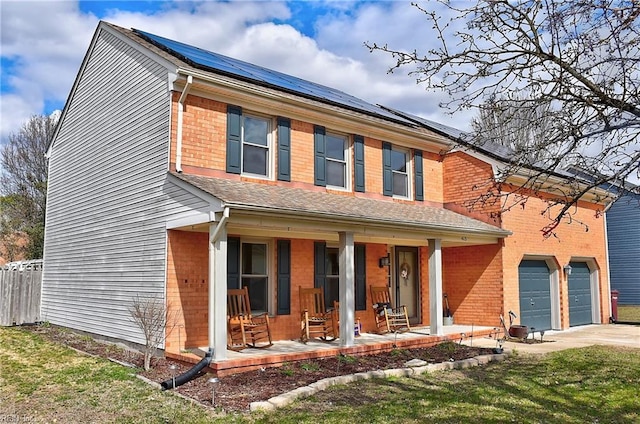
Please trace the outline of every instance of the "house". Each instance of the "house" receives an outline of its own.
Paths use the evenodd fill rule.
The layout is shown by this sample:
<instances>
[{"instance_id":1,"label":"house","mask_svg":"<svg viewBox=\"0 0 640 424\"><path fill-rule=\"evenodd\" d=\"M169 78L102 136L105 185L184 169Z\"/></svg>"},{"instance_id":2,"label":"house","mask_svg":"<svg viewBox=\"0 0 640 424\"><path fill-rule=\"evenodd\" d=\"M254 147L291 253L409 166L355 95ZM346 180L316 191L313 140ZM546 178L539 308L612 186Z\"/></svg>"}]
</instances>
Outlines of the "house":
<instances>
[{"instance_id":1,"label":"house","mask_svg":"<svg viewBox=\"0 0 640 424\"><path fill-rule=\"evenodd\" d=\"M640 238L640 195L631 192L620 197L608 210L606 214L610 270L611 289L619 291L618 304L625 305L640 305L640 246L638 242Z\"/></svg>"},{"instance_id":2,"label":"house","mask_svg":"<svg viewBox=\"0 0 640 424\"><path fill-rule=\"evenodd\" d=\"M582 225L564 224L557 229L558 238L546 241L539 230L547 223L539 211L544 199L534 196L524 208L502 213L496 204L468 211L465 202L477 195L476 184L494 177L504 158L499 150L452 149L455 129L363 101L343 92L141 31L100 23L82 64L49 149L49 184L44 256L42 317L49 322L112 338L143 344L143 334L131 323L127 309L135 295L162 297L180 319L164 344L165 353L179 356L184 349L212 346L216 362L226 360L226 288L248 286L253 310L269 312L274 340L291 340L300 337L299 287L323 287L328 304L340 300L340 346L346 348L354 345L353 324L358 316L365 332L375 328L372 306L368 300L369 287L389 285L395 303L406 305L413 325L427 327L431 335L443 335L443 296L445 292L456 323L494 327L508 310L516 311L521 322L538 330L565 329L574 325L609 322L609 302L604 221L600 215L605 205L588 196L577 206L574 217L591 228L587 233Z\"/></svg>"}]
</instances>

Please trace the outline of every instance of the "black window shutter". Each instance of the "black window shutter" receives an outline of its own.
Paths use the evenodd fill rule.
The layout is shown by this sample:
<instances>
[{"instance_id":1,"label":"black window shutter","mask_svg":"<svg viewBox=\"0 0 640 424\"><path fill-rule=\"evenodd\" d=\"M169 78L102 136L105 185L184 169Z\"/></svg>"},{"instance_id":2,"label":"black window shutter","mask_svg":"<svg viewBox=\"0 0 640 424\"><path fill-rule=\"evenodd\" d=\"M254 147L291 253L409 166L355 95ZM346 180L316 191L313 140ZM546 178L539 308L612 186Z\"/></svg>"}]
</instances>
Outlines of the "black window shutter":
<instances>
[{"instance_id":1,"label":"black window shutter","mask_svg":"<svg viewBox=\"0 0 640 424\"><path fill-rule=\"evenodd\" d=\"M233 237L227 237L227 289L236 289L241 287L240 280L240 239Z\"/></svg>"},{"instance_id":2,"label":"black window shutter","mask_svg":"<svg viewBox=\"0 0 640 424\"><path fill-rule=\"evenodd\" d=\"M314 242L314 287L319 288L323 288L325 292L325 300L328 296L325 282L326 278L326 243L322 242Z\"/></svg>"},{"instance_id":3,"label":"black window shutter","mask_svg":"<svg viewBox=\"0 0 640 424\"><path fill-rule=\"evenodd\" d=\"M355 256L355 310L366 310L366 258L365 254L366 250L366 245L362 244L354 244Z\"/></svg>"},{"instance_id":4,"label":"black window shutter","mask_svg":"<svg viewBox=\"0 0 640 424\"><path fill-rule=\"evenodd\" d=\"M277 245L277 258L278 262L277 269L277 315L290 315L290 294L291 290L290 286L291 282L291 244L290 240L278 240Z\"/></svg>"},{"instance_id":5,"label":"black window shutter","mask_svg":"<svg viewBox=\"0 0 640 424\"><path fill-rule=\"evenodd\" d=\"M227 146L226 151L227 155L226 162L226 170L228 173L241 174L241 151L242 147L241 138L241 124L242 110L239 106L229 105L227 107Z\"/></svg>"},{"instance_id":6,"label":"black window shutter","mask_svg":"<svg viewBox=\"0 0 640 424\"><path fill-rule=\"evenodd\" d=\"M393 196L393 175L391 165L391 151L392 147L391 143L387 142L382 142L383 158L383 195L388 196Z\"/></svg>"},{"instance_id":7,"label":"black window shutter","mask_svg":"<svg viewBox=\"0 0 640 424\"><path fill-rule=\"evenodd\" d=\"M415 150L414 153L415 182L415 200L422 201L424 200L423 170L423 155L421 150Z\"/></svg>"},{"instance_id":8,"label":"black window shutter","mask_svg":"<svg viewBox=\"0 0 640 424\"><path fill-rule=\"evenodd\" d=\"M324 127L316 125L314 128L314 140L315 162L315 185L320 186L326 186L326 155L325 136L326 132Z\"/></svg>"},{"instance_id":9,"label":"black window shutter","mask_svg":"<svg viewBox=\"0 0 640 424\"><path fill-rule=\"evenodd\" d=\"M277 121L278 147L278 180L285 181L291 181L291 177L290 173L291 168L290 141L290 120L287 118L279 117Z\"/></svg>"},{"instance_id":10,"label":"black window shutter","mask_svg":"<svg viewBox=\"0 0 640 424\"><path fill-rule=\"evenodd\" d=\"M359 135L354 135L354 152L355 174L355 192L365 192L365 176L364 153L364 137Z\"/></svg>"}]
</instances>

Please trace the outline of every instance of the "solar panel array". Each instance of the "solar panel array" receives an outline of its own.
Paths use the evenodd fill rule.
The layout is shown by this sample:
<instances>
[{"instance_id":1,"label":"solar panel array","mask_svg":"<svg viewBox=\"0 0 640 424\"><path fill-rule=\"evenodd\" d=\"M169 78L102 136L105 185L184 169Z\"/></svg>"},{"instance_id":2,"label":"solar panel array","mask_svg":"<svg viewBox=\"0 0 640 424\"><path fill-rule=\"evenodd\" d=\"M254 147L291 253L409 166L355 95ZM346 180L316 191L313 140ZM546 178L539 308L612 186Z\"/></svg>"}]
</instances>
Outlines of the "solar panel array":
<instances>
[{"instance_id":1,"label":"solar panel array","mask_svg":"<svg viewBox=\"0 0 640 424\"><path fill-rule=\"evenodd\" d=\"M460 141L468 145L472 145L476 150L483 151L502 159L507 159L514 156L514 151L510 148L494 142L485 141L484 143L474 143L470 138L473 134L464 132L455 128L430 120L411 114L390 108L385 107L385 109L418 123L426 128L446 136L453 140Z\"/></svg>"},{"instance_id":2,"label":"solar panel array","mask_svg":"<svg viewBox=\"0 0 640 424\"><path fill-rule=\"evenodd\" d=\"M243 79L256 83L332 104L402 123L406 125L415 126L413 122L376 105L371 104L341 91L292 76L219 54L142 31L134 29L134 32L159 48L197 68Z\"/></svg>"}]
</instances>

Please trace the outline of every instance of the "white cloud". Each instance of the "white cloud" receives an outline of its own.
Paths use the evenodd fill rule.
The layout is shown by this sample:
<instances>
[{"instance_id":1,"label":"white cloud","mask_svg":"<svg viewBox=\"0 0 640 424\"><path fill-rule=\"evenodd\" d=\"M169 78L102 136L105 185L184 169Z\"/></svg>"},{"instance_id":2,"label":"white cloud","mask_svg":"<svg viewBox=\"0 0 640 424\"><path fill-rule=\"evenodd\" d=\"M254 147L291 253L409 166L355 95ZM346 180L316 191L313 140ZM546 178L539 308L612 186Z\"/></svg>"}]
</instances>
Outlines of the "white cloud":
<instances>
[{"instance_id":1,"label":"white cloud","mask_svg":"<svg viewBox=\"0 0 640 424\"><path fill-rule=\"evenodd\" d=\"M272 23L298 20L284 2L178 2L167 4L156 11L143 13L112 9L103 16L82 13L75 1L29 2L2 2L2 57L14 60L16 64L3 79L11 88L10 93L2 94L0 138L18 129L29 116L45 112L45 105L66 100L99 19L127 28L136 28L224 54L339 89L373 103L380 103L443 122L438 105L443 95L430 93L403 74L388 75L386 71L391 62L388 56L369 53L362 42L371 41L410 44L416 40L425 39L424 16L407 2L386 2L361 4L325 2L308 6L325 12L313 23L316 36L311 39L290 25Z\"/></svg>"},{"instance_id":2,"label":"white cloud","mask_svg":"<svg viewBox=\"0 0 640 424\"><path fill-rule=\"evenodd\" d=\"M4 139L9 133L16 132L31 115L44 113L45 100L50 99L63 103L67 96L98 21L94 16L80 14L75 2L2 2L2 25L1 49L3 58L15 62L8 72L3 70L3 80L9 87L9 94L6 87L3 87L1 110L0 138Z\"/></svg>"}]
</instances>

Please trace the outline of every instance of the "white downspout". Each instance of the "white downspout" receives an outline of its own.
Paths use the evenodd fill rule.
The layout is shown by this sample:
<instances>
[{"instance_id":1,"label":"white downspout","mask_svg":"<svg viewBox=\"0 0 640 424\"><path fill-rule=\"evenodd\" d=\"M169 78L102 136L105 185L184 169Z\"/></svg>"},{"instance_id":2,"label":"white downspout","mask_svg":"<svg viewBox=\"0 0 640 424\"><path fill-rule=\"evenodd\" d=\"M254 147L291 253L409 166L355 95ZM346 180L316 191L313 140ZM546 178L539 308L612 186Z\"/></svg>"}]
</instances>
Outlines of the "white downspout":
<instances>
[{"instance_id":1,"label":"white downspout","mask_svg":"<svg viewBox=\"0 0 640 424\"><path fill-rule=\"evenodd\" d=\"M180 173L182 172L181 164L182 156L182 129L183 123L184 103L191 87L193 81L193 77L188 74L185 86L178 101L177 131L176 150L176 171Z\"/></svg>"},{"instance_id":2,"label":"white downspout","mask_svg":"<svg viewBox=\"0 0 640 424\"><path fill-rule=\"evenodd\" d=\"M610 266L609 250L608 245L607 215L606 211L607 211L612 203L610 203L606 208L604 213L603 218L605 241L605 249L607 272L606 276L607 280L607 292L609 308L609 320L607 320L603 323L607 323L613 317L611 289ZM601 302L603 301L601 298Z\"/></svg>"}]
</instances>

